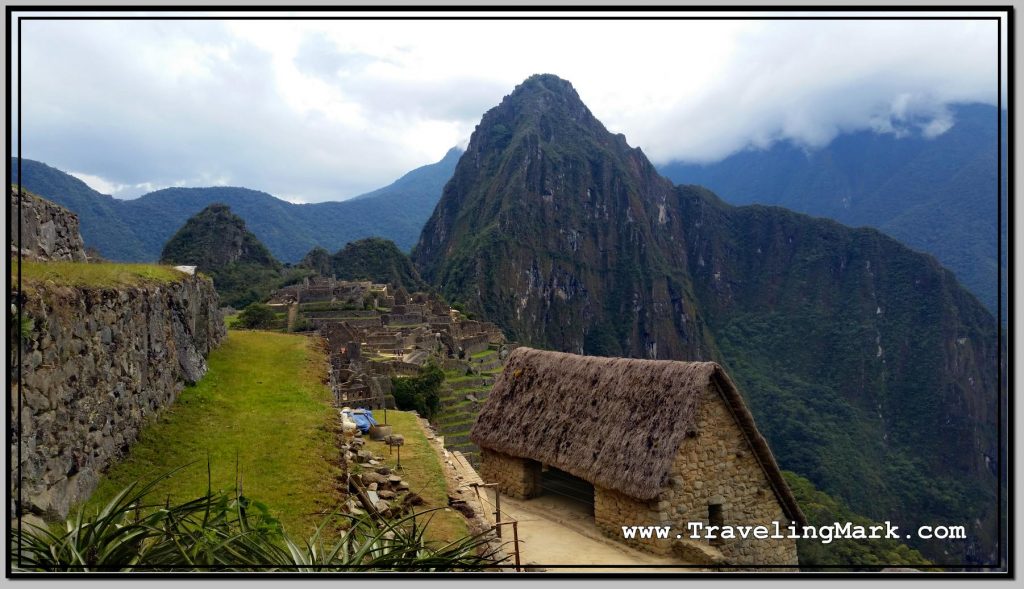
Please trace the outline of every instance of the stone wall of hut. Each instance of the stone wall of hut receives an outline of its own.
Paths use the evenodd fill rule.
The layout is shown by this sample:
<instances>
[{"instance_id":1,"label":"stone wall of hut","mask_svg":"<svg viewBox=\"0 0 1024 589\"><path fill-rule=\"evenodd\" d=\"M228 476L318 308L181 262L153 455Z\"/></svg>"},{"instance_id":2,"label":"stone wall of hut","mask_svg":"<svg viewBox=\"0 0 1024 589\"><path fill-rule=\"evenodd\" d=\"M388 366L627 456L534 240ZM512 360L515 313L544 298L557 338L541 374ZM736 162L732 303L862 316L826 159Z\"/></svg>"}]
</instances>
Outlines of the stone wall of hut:
<instances>
[{"instance_id":1,"label":"stone wall of hut","mask_svg":"<svg viewBox=\"0 0 1024 589\"><path fill-rule=\"evenodd\" d=\"M541 466L537 461L511 456L485 448L482 449L480 474L483 480L488 483L497 483L499 492L505 495L520 499L526 499L534 497L540 494L540 470Z\"/></svg>"},{"instance_id":2,"label":"stone wall of hut","mask_svg":"<svg viewBox=\"0 0 1024 589\"><path fill-rule=\"evenodd\" d=\"M696 435L685 439L670 471L667 484L654 501L640 502L617 493L599 489L596 494L595 517L598 526L608 533L621 538L621 525L671 525L674 533L681 533L688 540L687 523L699 521L710 526L712 504L719 506L722 524L731 526L760 525L771 526L774 521L779 521L784 534L789 523L767 477L728 408L715 390L709 388L698 415ZM798 565L796 542L792 539L748 539L691 540L711 545L722 553L730 564ZM644 543L644 548L662 553L673 549L672 541L654 540Z\"/></svg>"}]
</instances>

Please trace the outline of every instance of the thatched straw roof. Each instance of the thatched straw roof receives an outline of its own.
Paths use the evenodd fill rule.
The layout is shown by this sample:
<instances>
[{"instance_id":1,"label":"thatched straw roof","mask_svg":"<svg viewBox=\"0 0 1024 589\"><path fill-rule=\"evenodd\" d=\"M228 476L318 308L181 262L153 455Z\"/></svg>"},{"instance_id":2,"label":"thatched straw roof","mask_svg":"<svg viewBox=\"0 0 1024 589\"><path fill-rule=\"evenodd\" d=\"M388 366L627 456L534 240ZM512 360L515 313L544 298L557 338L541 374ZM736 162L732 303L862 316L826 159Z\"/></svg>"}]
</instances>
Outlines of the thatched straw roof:
<instances>
[{"instance_id":1,"label":"thatched straw roof","mask_svg":"<svg viewBox=\"0 0 1024 589\"><path fill-rule=\"evenodd\" d=\"M586 480L595 485L616 490L642 500L654 499L666 482L669 469L688 431L698 431L697 417L703 391L714 386L734 416L766 474L787 516L803 524L804 518L772 454L734 384L718 364L711 362L689 362L590 357L519 347L512 353L502 375L498 378L469 435L478 446L514 456L540 461Z\"/></svg>"}]
</instances>

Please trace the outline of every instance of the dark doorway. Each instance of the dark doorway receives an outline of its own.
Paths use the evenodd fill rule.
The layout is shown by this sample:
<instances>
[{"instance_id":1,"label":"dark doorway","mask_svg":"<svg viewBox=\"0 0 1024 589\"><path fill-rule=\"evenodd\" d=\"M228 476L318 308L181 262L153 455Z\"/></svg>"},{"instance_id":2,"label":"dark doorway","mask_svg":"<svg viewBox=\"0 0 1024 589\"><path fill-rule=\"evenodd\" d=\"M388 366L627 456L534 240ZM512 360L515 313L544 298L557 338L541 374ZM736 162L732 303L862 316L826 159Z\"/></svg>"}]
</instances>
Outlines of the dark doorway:
<instances>
[{"instance_id":1,"label":"dark doorway","mask_svg":"<svg viewBox=\"0 0 1024 589\"><path fill-rule=\"evenodd\" d=\"M541 494L563 497L585 508L587 513L592 516L594 515L594 505L595 495L593 485L585 480L553 467L544 465L541 470Z\"/></svg>"}]
</instances>

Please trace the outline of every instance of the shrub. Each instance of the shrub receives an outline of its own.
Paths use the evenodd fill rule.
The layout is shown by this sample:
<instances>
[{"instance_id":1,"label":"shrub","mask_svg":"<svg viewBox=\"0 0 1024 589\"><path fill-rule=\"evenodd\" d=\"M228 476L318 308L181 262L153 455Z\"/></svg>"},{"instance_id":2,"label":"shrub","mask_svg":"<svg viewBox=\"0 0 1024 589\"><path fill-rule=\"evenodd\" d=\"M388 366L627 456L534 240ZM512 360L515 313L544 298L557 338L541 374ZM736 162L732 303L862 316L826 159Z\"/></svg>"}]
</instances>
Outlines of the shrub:
<instances>
[{"instance_id":1,"label":"shrub","mask_svg":"<svg viewBox=\"0 0 1024 589\"><path fill-rule=\"evenodd\" d=\"M257 329L270 327L276 318L276 316L272 309L267 305L259 303L252 303L247 306L239 314L236 324L244 328Z\"/></svg>"}]
</instances>

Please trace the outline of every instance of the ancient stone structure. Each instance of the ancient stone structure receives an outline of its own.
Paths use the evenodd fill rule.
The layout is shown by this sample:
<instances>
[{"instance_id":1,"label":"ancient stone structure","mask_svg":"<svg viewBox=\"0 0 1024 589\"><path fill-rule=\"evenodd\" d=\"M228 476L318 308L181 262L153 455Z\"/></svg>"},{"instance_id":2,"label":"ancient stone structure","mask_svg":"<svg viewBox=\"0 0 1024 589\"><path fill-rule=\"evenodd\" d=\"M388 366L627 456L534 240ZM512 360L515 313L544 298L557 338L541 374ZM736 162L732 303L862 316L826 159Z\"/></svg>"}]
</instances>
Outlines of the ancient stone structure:
<instances>
[{"instance_id":1,"label":"ancient stone structure","mask_svg":"<svg viewBox=\"0 0 1024 589\"><path fill-rule=\"evenodd\" d=\"M797 565L796 540L767 538L691 539L687 523L722 526L765 525L805 525L805 519L734 384L717 364L706 362L681 362L589 357L519 348L513 352L471 431L471 437L482 449L481 473L487 482L497 482L501 492L525 499L544 492L544 471L553 468L592 485L595 524L602 530L621 541L623 526L670 525L675 531L670 539L628 540L653 552L676 555L691 562L699 556L739 565Z\"/></svg>"},{"instance_id":2,"label":"ancient stone structure","mask_svg":"<svg viewBox=\"0 0 1024 589\"><path fill-rule=\"evenodd\" d=\"M86 261L85 248L79 232L79 223L77 215L58 205L28 192L19 193L13 186L10 190L10 212L12 221L11 254L15 256L20 254L23 258L32 259L71 261ZM21 224L21 251L18 250L18 232L13 220L18 217L19 209Z\"/></svg>"},{"instance_id":3,"label":"ancient stone structure","mask_svg":"<svg viewBox=\"0 0 1024 589\"><path fill-rule=\"evenodd\" d=\"M12 455L20 461L20 468L11 468L13 513L32 514L49 519L66 517L71 505L88 497L102 472L113 461L125 455L147 418L173 402L185 384L198 381L207 371L205 357L226 333L211 280L182 273L179 281L97 288L23 283L21 292L14 295L23 301L23 313L33 324L23 343L19 385L17 368L12 376ZM19 475L23 505L17 510Z\"/></svg>"},{"instance_id":4,"label":"ancient stone structure","mask_svg":"<svg viewBox=\"0 0 1024 589\"><path fill-rule=\"evenodd\" d=\"M416 376L428 362L433 361L464 374L475 369L500 370L503 357L496 353L470 361L469 356L492 349L505 349L507 344L500 329L491 324L468 320L439 299L427 293L409 293L402 288L392 289L387 285L361 281L346 281L323 277L310 277L302 283L282 288L271 295L271 306L297 305L299 314L313 325L327 341L332 367L331 382L337 404L349 404L373 409L395 406L389 384L390 377Z\"/></svg>"},{"instance_id":5,"label":"ancient stone structure","mask_svg":"<svg viewBox=\"0 0 1024 589\"><path fill-rule=\"evenodd\" d=\"M480 473L483 480L488 483L497 483L501 493L505 494L518 499L527 499L538 496L541 492L541 464L534 460L512 456L484 448L482 454L481 468Z\"/></svg>"}]
</instances>

